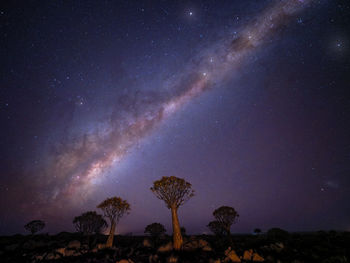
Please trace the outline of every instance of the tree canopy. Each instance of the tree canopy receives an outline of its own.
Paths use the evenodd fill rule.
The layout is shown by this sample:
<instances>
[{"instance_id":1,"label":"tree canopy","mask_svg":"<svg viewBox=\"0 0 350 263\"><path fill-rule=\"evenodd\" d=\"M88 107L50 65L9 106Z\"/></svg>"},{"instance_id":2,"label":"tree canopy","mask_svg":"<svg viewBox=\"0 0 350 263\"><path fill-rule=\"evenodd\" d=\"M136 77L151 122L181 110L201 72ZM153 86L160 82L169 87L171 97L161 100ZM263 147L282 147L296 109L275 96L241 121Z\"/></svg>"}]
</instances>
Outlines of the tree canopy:
<instances>
[{"instance_id":1,"label":"tree canopy","mask_svg":"<svg viewBox=\"0 0 350 263\"><path fill-rule=\"evenodd\" d=\"M230 229L232 224L235 223L239 215L236 210L232 207L226 206L221 206L213 212L213 215L217 221L221 223L225 230L226 230L227 234L230 234Z\"/></svg>"},{"instance_id":2,"label":"tree canopy","mask_svg":"<svg viewBox=\"0 0 350 263\"><path fill-rule=\"evenodd\" d=\"M107 228L108 225L103 216L98 214L94 211L88 211L74 218L73 223L74 224L77 231L87 235L95 233L96 234L101 233L103 229Z\"/></svg>"},{"instance_id":3,"label":"tree canopy","mask_svg":"<svg viewBox=\"0 0 350 263\"><path fill-rule=\"evenodd\" d=\"M162 224L158 223L153 223L148 225L147 225L145 229L144 233L148 233L149 234L153 237L158 237L164 234L166 231L165 227Z\"/></svg>"},{"instance_id":4,"label":"tree canopy","mask_svg":"<svg viewBox=\"0 0 350 263\"><path fill-rule=\"evenodd\" d=\"M119 222L120 218L125 214L128 214L130 210L130 206L128 202L124 200L119 197L111 197L113 198L108 198L99 204L97 207L103 211L105 217L110 218L108 219L112 222Z\"/></svg>"},{"instance_id":5,"label":"tree canopy","mask_svg":"<svg viewBox=\"0 0 350 263\"><path fill-rule=\"evenodd\" d=\"M184 179L173 176L168 177L164 176L159 180L155 181L151 190L157 197L165 202L168 208L172 208L173 207L177 209L192 197L194 196L194 191L191 184L185 181Z\"/></svg>"},{"instance_id":6,"label":"tree canopy","mask_svg":"<svg viewBox=\"0 0 350 263\"><path fill-rule=\"evenodd\" d=\"M45 226L45 222L41 220L34 220L32 221L31 221L24 226L24 228L28 231L32 233L30 234L35 234L37 232L42 230Z\"/></svg>"}]
</instances>

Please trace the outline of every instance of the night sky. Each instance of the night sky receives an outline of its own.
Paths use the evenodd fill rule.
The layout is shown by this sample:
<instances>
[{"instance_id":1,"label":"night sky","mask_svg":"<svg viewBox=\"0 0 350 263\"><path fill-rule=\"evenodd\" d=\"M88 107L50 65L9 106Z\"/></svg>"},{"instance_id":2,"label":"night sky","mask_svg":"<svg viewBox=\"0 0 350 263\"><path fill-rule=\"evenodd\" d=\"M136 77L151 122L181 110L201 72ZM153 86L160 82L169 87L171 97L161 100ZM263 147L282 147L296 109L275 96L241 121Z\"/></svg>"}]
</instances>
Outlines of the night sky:
<instances>
[{"instance_id":1,"label":"night sky","mask_svg":"<svg viewBox=\"0 0 350 263\"><path fill-rule=\"evenodd\" d=\"M171 175L183 178L193 185L196 195L179 209L180 224L190 233L210 233L206 225L213 219L212 211L222 205L233 206L241 216L232 229L233 233L251 232L256 226L265 231L272 227L280 227L289 231L350 230L350 97L348 92L350 80L350 35L350 2L345 0L319 1L312 0L128 1L0 1L0 234L24 233L23 225L31 220L41 219L47 222L45 232L73 231L72 218L88 210L97 210L96 206L107 197L119 196L131 203L131 213L120 221L116 232L142 234L147 223L160 222L171 232L171 215L164 203L156 198L150 190L153 181Z\"/></svg>"}]
</instances>

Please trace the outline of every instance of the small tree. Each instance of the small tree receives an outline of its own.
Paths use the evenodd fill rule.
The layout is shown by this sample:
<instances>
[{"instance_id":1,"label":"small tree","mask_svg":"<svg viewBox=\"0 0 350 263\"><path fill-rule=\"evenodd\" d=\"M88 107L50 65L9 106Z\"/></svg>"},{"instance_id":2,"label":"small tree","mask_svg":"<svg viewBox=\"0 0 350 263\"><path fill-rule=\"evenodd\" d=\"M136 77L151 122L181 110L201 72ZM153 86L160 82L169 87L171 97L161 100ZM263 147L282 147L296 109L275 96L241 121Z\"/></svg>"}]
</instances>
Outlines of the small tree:
<instances>
[{"instance_id":1,"label":"small tree","mask_svg":"<svg viewBox=\"0 0 350 263\"><path fill-rule=\"evenodd\" d=\"M221 223L221 222L214 220L216 221L212 221L206 226L216 235L221 236L225 234L226 232L224 227Z\"/></svg>"},{"instance_id":2,"label":"small tree","mask_svg":"<svg viewBox=\"0 0 350 263\"><path fill-rule=\"evenodd\" d=\"M258 235L263 231L259 228L255 228L254 231L255 234Z\"/></svg>"},{"instance_id":3,"label":"small tree","mask_svg":"<svg viewBox=\"0 0 350 263\"><path fill-rule=\"evenodd\" d=\"M166 230L164 226L162 224L158 223L154 223L147 225L145 229L144 233L146 233L150 234L153 238L157 238L162 235L165 234Z\"/></svg>"},{"instance_id":4,"label":"small tree","mask_svg":"<svg viewBox=\"0 0 350 263\"><path fill-rule=\"evenodd\" d=\"M32 236L33 235L37 232L41 231L45 226L45 222L41 220L34 220L32 221L31 221L24 226L24 227L27 231L31 232Z\"/></svg>"},{"instance_id":5,"label":"small tree","mask_svg":"<svg viewBox=\"0 0 350 263\"><path fill-rule=\"evenodd\" d=\"M184 227L180 227L181 234L182 236L186 236L186 228Z\"/></svg>"},{"instance_id":6,"label":"small tree","mask_svg":"<svg viewBox=\"0 0 350 263\"><path fill-rule=\"evenodd\" d=\"M101 233L103 229L105 229L108 225L103 216L98 214L94 211L88 211L74 218L73 223L74 224L77 231L86 235L97 234Z\"/></svg>"},{"instance_id":7,"label":"small tree","mask_svg":"<svg viewBox=\"0 0 350 263\"><path fill-rule=\"evenodd\" d=\"M231 226L234 222L235 223L239 215L236 210L232 207L226 206L221 206L213 212L213 215L216 219L222 226L225 230L226 233L229 237L231 234L231 230L230 232Z\"/></svg>"},{"instance_id":8,"label":"small tree","mask_svg":"<svg viewBox=\"0 0 350 263\"><path fill-rule=\"evenodd\" d=\"M166 203L167 208L171 210L172 217L173 235L173 242L175 250L180 250L183 243L183 239L181 233L180 226L177 213L178 208L182 205L192 197L194 196L194 191L191 184L185 181L184 179L173 176L167 177L163 176L160 180L155 181L150 189L158 198Z\"/></svg>"},{"instance_id":9,"label":"small tree","mask_svg":"<svg viewBox=\"0 0 350 263\"><path fill-rule=\"evenodd\" d=\"M130 206L128 202L124 200L119 197L113 197L105 200L96 207L99 208L103 211L104 215L104 216L108 218L110 222L110 231L109 236L107 240L106 247L111 247L113 246L113 242L116 225L124 214L128 214L130 210Z\"/></svg>"}]
</instances>

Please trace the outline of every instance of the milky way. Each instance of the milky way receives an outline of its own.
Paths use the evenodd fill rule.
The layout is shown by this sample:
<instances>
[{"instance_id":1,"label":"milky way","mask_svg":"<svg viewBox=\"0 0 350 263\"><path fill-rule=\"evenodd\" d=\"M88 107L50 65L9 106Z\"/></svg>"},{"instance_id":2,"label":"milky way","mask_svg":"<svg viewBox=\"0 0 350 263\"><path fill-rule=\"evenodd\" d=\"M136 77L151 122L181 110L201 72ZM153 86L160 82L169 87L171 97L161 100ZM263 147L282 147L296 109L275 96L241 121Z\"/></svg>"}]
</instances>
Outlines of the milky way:
<instances>
[{"instance_id":1,"label":"milky way","mask_svg":"<svg viewBox=\"0 0 350 263\"><path fill-rule=\"evenodd\" d=\"M249 56L271 40L272 36L293 16L309 5L311 1L290 0L288 1L281 1L270 7L243 29L239 35L233 34L219 40L209 48L199 51L193 62L188 64L182 72L164 82L164 89L157 92L142 92L126 94L117 101L114 111L108 120L99 125L100 128L64 142L53 149L50 159L41 170L41 174L35 182L30 182L34 191L39 192L36 202L46 204L44 210L38 212L45 214L50 208L54 209L76 205L89 196L94 190L95 184L102 180L104 174L108 169L122 161L132 147L149 134L160 123L165 120L184 105L207 90L217 87L226 79L231 78L235 70L242 65Z\"/></svg>"}]
</instances>

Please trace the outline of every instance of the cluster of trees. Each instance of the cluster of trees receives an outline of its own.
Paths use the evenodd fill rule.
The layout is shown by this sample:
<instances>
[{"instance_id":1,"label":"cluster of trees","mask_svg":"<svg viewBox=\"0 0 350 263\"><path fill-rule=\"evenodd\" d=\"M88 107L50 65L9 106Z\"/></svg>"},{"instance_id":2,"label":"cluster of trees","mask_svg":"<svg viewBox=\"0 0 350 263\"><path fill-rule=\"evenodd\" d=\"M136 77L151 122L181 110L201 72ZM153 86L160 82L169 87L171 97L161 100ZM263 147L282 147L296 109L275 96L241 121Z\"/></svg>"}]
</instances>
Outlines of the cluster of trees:
<instances>
[{"instance_id":1,"label":"cluster of trees","mask_svg":"<svg viewBox=\"0 0 350 263\"><path fill-rule=\"evenodd\" d=\"M154 193L157 198L164 201L167 207L171 212L173 236L173 245L175 250L180 250L183 244L183 236L185 233L185 229L180 227L177 211L187 201L194 196L194 191L191 184L183 179L173 176L168 177L164 176L159 180L155 181L150 189ZM130 212L130 204L125 200L119 197L111 197L100 203L97 207L102 210L103 215L98 214L94 211L90 211L86 212L81 215L74 218L73 223L77 231L87 235L96 234L100 233L108 227L108 224L104 218L108 219L110 226L109 236L106 243L106 247L112 247L116 226L121 218ZM215 219L208 224L208 228L215 234L220 235L230 235L230 228L236 221L239 216L233 207L223 206L214 211L213 215ZM158 237L166 232L164 226L159 223L153 223L146 227L145 232L154 237ZM25 228L33 234L43 229L45 225L43 221L36 220L27 224Z\"/></svg>"}]
</instances>

